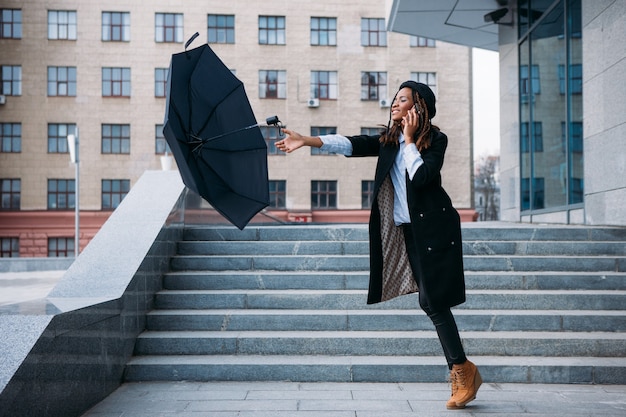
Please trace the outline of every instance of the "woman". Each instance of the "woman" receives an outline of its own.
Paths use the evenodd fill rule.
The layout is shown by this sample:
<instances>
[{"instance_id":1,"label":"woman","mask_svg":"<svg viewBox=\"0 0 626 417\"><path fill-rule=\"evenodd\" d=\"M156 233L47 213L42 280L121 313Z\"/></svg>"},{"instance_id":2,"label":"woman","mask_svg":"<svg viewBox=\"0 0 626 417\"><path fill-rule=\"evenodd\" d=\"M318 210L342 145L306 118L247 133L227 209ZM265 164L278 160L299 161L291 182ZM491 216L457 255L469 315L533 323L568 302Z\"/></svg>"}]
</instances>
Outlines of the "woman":
<instances>
[{"instance_id":1,"label":"woman","mask_svg":"<svg viewBox=\"0 0 626 417\"><path fill-rule=\"evenodd\" d=\"M450 308L465 302L465 289L462 252L460 218L449 197L441 185L441 170L447 145L447 136L430 123L436 112L434 93L427 85L411 81L402 83L392 103L390 119L386 129L379 135L346 137L339 135L305 136L285 128L286 138L276 143L278 149L290 153L303 146L311 146L348 156L378 156L378 161L375 174L374 198L370 219L370 280L367 304L382 302L401 295L419 291L419 303L436 328L451 374L452 394L446 405L448 409L461 409L474 399L482 380L476 366L466 358L455 321Z\"/></svg>"}]
</instances>

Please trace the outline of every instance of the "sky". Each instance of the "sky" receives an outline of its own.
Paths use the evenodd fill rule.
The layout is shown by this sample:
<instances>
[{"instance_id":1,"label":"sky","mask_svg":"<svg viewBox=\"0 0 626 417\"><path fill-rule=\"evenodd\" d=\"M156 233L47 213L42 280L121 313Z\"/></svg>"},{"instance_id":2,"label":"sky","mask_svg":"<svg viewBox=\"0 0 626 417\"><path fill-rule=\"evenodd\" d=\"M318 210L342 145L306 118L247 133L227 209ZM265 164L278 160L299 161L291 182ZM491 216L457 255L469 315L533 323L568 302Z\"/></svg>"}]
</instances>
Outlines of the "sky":
<instances>
[{"instance_id":1,"label":"sky","mask_svg":"<svg viewBox=\"0 0 626 417\"><path fill-rule=\"evenodd\" d=\"M474 159L490 155L499 155L499 123L500 119L499 110L499 53L478 48L472 48L473 62L473 94L474 116Z\"/></svg>"}]
</instances>

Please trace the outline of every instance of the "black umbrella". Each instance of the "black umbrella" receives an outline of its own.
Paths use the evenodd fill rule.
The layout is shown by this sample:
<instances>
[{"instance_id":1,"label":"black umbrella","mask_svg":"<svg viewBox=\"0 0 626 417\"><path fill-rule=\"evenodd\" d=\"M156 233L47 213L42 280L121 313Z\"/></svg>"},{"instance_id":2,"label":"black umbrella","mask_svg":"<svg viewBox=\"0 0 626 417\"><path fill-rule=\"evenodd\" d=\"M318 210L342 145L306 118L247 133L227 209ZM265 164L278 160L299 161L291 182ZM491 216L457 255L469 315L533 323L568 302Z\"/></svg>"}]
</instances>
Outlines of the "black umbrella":
<instances>
[{"instance_id":1,"label":"black umbrella","mask_svg":"<svg viewBox=\"0 0 626 417\"><path fill-rule=\"evenodd\" d=\"M221 214L237 227L242 230L254 215L269 205L269 195L267 161L267 147L253 113L243 85L221 61L208 45L204 44L198 48L172 55L167 82L167 100L163 133L175 158L183 181L187 187L201 196ZM197 37L197 33L185 44L185 49Z\"/></svg>"}]
</instances>

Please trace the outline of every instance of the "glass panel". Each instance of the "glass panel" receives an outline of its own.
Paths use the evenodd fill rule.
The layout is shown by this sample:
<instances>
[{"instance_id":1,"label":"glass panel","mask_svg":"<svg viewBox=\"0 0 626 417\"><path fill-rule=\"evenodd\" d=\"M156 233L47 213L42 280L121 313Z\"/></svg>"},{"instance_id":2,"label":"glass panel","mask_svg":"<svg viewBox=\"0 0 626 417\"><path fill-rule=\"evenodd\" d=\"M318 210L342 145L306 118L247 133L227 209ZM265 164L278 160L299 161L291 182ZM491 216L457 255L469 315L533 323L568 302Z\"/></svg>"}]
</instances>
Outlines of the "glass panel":
<instances>
[{"instance_id":1,"label":"glass panel","mask_svg":"<svg viewBox=\"0 0 626 417\"><path fill-rule=\"evenodd\" d=\"M556 7L543 19L531 34L531 67L530 76L531 90L529 96L532 105L530 129L530 154L533 181L530 182L531 210L563 206L567 204L567 160L562 144L561 125L567 114L565 96L559 94L559 81L557 76L559 65L566 65L566 46L564 40L564 4L561 0Z\"/></svg>"},{"instance_id":2,"label":"glass panel","mask_svg":"<svg viewBox=\"0 0 626 417\"><path fill-rule=\"evenodd\" d=\"M520 108L520 124L519 128L520 146L520 175L521 181L520 202L522 211L530 209L530 199L529 180L531 176L530 137L530 114L533 103L530 99L529 74L528 69L530 65L530 58L529 43L527 39L520 45L519 52L519 86Z\"/></svg>"},{"instance_id":3,"label":"glass panel","mask_svg":"<svg viewBox=\"0 0 626 417\"><path fill-rule=\"evenodd\" d=\"M569 54L568 95L569 121L567 133L567 150L569 167L568 178L568 204L583 203L584 187L583 158L583 122L582 59L581 0L568 0L567 28L568 32Z\"/></svg>"}]
</instances>

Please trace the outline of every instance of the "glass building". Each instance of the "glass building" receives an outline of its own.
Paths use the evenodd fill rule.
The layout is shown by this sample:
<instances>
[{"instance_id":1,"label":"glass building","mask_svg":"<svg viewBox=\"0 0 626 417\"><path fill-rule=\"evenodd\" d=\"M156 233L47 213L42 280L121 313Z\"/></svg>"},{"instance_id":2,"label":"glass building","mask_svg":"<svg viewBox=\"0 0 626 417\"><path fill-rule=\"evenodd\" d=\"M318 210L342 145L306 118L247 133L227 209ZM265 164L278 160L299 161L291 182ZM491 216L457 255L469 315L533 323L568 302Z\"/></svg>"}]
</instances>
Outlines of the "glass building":
<instances>
[{"instance_id":1,"label":"glass building","mask_svg":"<svg viewBox=\"0 0 626 417\"><path fill-rule=\"evenodd\" d=\"M517 222L604 225L626 225L626 90L623 86L626 76L626 2L603 0L462 0L447 3L419 2L408 0L395 0L388 3L389 30L434 38L440 40L499 52L500 70L500 211L502 220Z\"/></svg>"}]
</instances>

